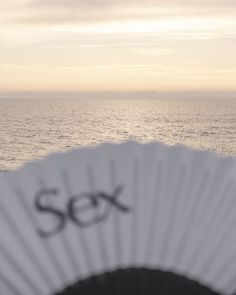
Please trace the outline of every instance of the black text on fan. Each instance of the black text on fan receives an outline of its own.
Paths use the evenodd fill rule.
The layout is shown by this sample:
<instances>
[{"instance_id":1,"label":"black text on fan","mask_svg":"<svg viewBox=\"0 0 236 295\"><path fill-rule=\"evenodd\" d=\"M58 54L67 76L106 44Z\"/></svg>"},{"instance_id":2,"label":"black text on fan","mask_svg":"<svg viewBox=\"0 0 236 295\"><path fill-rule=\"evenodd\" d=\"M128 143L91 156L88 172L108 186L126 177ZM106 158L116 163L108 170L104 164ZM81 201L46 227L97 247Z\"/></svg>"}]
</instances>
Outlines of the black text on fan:
<instances>
[{"instance_id":1,"label":"black text on fan","mask_svg":"<svg viewBox=\"0 0 236 295\"><path fill-rule=\"evenodd\" d=\"M42 189L38 191L35 197L35 207L38 212L42 214L47 214L52 216L56 220L56 224L52 229L46 230L38 229L38 234L44 238L51 237L60 232L64 229L66 225L69 220L79 227L84 228L94 225L100 222L104 221L108 218L112 208L118 209L121 213L126 213L131 210L125 205L121 203L118 199L123 189L123 186L117 186L112 194L110 194L100 191L95 192L91 193L82 193L69 197L66 205L66 209L64 210L58 208L52 204L48 204L52 197L58 197L60 193L58 189Z\"/></svg>"}]
</instances>

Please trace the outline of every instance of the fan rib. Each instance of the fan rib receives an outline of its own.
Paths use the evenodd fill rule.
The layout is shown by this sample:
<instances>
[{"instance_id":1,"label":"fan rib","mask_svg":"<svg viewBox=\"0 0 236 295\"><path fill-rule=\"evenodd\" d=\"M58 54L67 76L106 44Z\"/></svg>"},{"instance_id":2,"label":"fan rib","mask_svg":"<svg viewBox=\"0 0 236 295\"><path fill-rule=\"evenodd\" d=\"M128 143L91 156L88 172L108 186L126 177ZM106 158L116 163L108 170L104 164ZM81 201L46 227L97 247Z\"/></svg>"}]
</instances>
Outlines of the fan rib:
<instances>
[{"instance_id":1,"label":"fan rib","mask_svg":"<svg viewBox=\"0 0 236 295\"><path fill-rule=\"evenodd\" d=\"M45 249L47 253L48 259L51 260L52 264L54 268L55 272L57 272L61 280L65 280L66 276L58 260L55 255L54 250L53 252L50 246L47 242L43 242L43 240L42 239L42 244ZM25 196L20 189L17 189L16 192L19 197L18 198L19 201L22 207L29 219L31 223L32 224L33 224L36 229L37 227L37 222L34 215L30 209L27 202L26 201Z\"/></svg>"},{"instance_id":2,"label":"fan rib","mask_svg":"<svg viewBox=\"0 0 236 295\"><path fill-rule=\"evenodd\" d=\"M201 269L205 273L209 272L210 267L214 266L214 256L224 245L225 241L229 233L230 227L227 222L223 222L227 213L229 208L232 206L232 203L228 202L229 195L233 187L229 185L225 189L220 197L224 197L224 202L220 204L222 209L218 212L218 217L216 221L213 215L211 220L214 220L214 230L209 230L209 234L206 239L203 234L199 236L199 240L198 247L197 246L193 255L199 257L199 261L202 261L202 255L205 255L204 264L200 265ZM201 231L207 232L207 226ZM198 266L196 263L193 270ZM221 233L224 234L224 237L221 237ZM224 224L228 226L223 226L223 229L221 228ZM216 211L213 213L217 213L217 209L216 207ZM230 207L227 207L227 203ZM233 226L235 223L233 221ZM219 242L222 244L221 246Z\"/></svg>"},{"instance_id":3,"label":"fan rib","mask_svg":"<svg viewBox=\"0 0 236 295\"><path fill-rule=\"evenodd\" d=\"M72 267L72 270L76 276L78 274L77 271L77 267L75 263L72 249L70 244L67 238L65 231L63 231L60 235L60 237L63 247L68 258L69 262ZM40 187L44 188L48 187L47 182L43 179L42 178L38 180L39 186ZM63 177L62 178L63 180Z\"/></svg>"},{"instance_id":4,"label":"fan rib","mask_svg":"<svg viewBox=\"0 0 236 295\"><path fill-rule=\"evenodd\" d=\"M174 233L173 239L175 242L175 250L171 258L172 264L178 266L179 266L180 262L179 255L179 251L184 244L185 233L184 232L186 229L187 220L189 221L191 217L191 208L193 208L193 203L192 196L197 182L194 173L190 167L192 166L190 165L188 170L186 182L183 195L182 195L178 205L179 209L179 214L178 221L176 225L176 230ZM186 198L188 201L188 206L186 206ZM196 166L194 161L192 164L194 166ZM178 253L178 255L175 254Z\"/></svg>"},{"instance_id":5,"label":"fan rib","mask_svg":"<svg viewBox=\"0 0 236 295\"><path fill-rule=\"evenodd\" d=\"M172 237L173 223L176 221L174 217L175 209L179 200L179 197L181 193L183 182L183 180L185 176L186 171L186 167L182 166L180 170L179 179L176 179L176 181L173 192L169 211L169 215L167 218L167 222L166 229L164 233L163 240L163 252L162 250L163 261L167 262L167 258L169 253L170 241L171 235Z\"/></svg>"},{"instance_id":6,"label":"fan rib","mask_svg":"<svg viewBox=\"0 0 236 295\"><path fill-rule=\"evenodd\" d=\"M156 217L157 211L158 213L159 204L160 200L158 195L156 193L161 186L162 181L161 180L163 176L163 162L159 160L156 171L156 176L155 178L156 180L153 193L152 194L152 204L149 224L148 229L148 234L147 241L151 241L147 243L146 252L146 256L149 262L155 256L153 252L154 250L155 243L152 241L155 241L156 235L156 227L160 225L155 223Z\"/></svg>"},{"instance_id":7,"label":"fan rib","mask_svg":"<svg viewBox=\"0 0 236 295\"><path fill-rule=\"evenodd\" d=\"M219 183L221 183L219 180L219 176L221 176L221 169L215 169L215 171L212 175L207 187L205 190L203 195L201 195L200 202L197 212L197 218L194 220L198 220L198 223L195 222L195 226L194 230L195 234L192 238L192 243L191 252L191 259L189 259L188 267L189 265L189 267L193 265L193 258L195 258L198 253L199 250L201 250L203 245L201 239L199 238L201 235L202 226L207 221L205 221L207 218L208 212L205 211L208 206L206 206L206 202L208 202L212 204L212 200L214 200L216 194L219 189ZM194 267L196 267L196 263L192 269L194 272ZM210 200L209 198L208 196L210 196Z\"/></svg>"},{"instance_id":8,"label":"fan rib","mask_svg":"<svg viewBox=\"0 0 236 295\"><path fill-rule=\"evenodd\" d=\"M103 224L99 223L97 225L97 230L96 232L98 240L100 253L100 257L102 261L103 261L105 265L108 265L109 258L108 257L108 251L106 251L105 240L102 225ZM87 171L88 183L89 189L93 192L97 191L96 190L96 181L94 175L94 170L90 164L87 164Z\"/></svg>"},{"instance_id":9,"label":"fan rib","mask_svg":"<svg viewBox=\"0 0 236 295\"><path fill-rule=\"evenodd\" d=\"M7 223L9 227L14 234L17 238L21 246L24 250L32 264L35 265L36 269L38 270L39 274L48 286L50 289L53 285L53 283L52 282L46 274L47 273L43 266L41 264L39 260L35 254L33 250L28 244L24 237L20 232L10 216L3 206L3 204L1 204L0 209L1 214Z\"/></svg>"},{"instance_id":10,"label":"fan rib","mask_svg":"<svg viewBox=\"0 0 236 295\"><path fill-rule=\"evenodd\" d=\"M188 214L186 218L186 220L184 228L183 228L179 246L176 250L178 254L177 256L177 260L175 261L175 265L184 265L185 259L184 261L184 256L187 261L187 252L185 256L184 253L184 249L191 247L191 234L194 229L194 226L196 222L196 215L197 209L199 205L199 196L201 196L204 189L207 184L208 179L211 173L207 170L205 170L201 177L200 182L195 192L194 193L192 203L189 207ZM189 227L189 230L187 230L187 227Z\"/></svg>"},{"instance_id":11,"label":"fan rib","mask_svg":"<svg viewBox=\"0 0 236 295\"><path fill-rule=\"evenodd\" d=\"M69 182L68 172L66 170L62 170L64 171L61 171L62 181L65 189L69 199L70 196L73 196L72 189L71 191L71 186ZM74 257L74 260L72 256L71 257L72 261L73 259L73 265L74 273L77 275L79 275L80 271L80 267L79 266L77 262L76 264L76 260L75 257L77 257L77 253L73 253ZM73 252L71 247L70 246L71 250L71 254ZM69 240L68 243L69 245Z\"/></svg>"},{"instance_id":12,"label":"fan rib","mask_svg":"<svg viewBox=\"0 0 236 295\"><path fill-rule=\"evenodd\" d=\"M13 282L8 279L3 273L0 273L0 280L2 284L6 286L6 288L11 292L8 294L17 295L25 295L21 292L20 292L18 287L13 284Z\"/></svg>"},{"instance_id":13,"label":"fan rib","mask_svg":"<svg viewBox=\"0 0 236 295\"><path fill-rule=\"evenodd\" d=\"M131 256L131 260L135 263L137 260L138 235L138 223L137 225L138 219L137 212L135 209L137 205L139 197L138 194L139 190L138 189L139 185L140 171L140 162L138 158L136 157L134 160L133 168L134 174L133 186L132 201L133 205L132 208L134 208L133 215L132 223L131 242L131 246L130 250Z\"/></svg>"},{"instance_id":14,"label":"fan rib","mask_svg":"<svg viewBox=\"0 0 236 295\"><path fill-rule=\"evenodd\" d=\"M41 292L32 280L27 274L24 269L22 269L14 259L8 252L6 248L0 243L0 251L11 266L17 273L31 290L33 291L33 294L41 295Z\"/></svg>"},{"instance_id":15,"label":"fan rib","mask_svg":"<svg viewBox=\"0 0 236 295\"><path fill-rule=\"evenodd\" d=\"M78 243L81 245L86 262L88 269L93 269L93 264L90 253L89 252L89 247L83 231L81 229L81 231L76 233L77 239L78 239ZM64 181L65 188L68 194L68 196L72 196L73 194L72 188L67 171L63 171L62 173Z\"/></svg>"}]
</instances>

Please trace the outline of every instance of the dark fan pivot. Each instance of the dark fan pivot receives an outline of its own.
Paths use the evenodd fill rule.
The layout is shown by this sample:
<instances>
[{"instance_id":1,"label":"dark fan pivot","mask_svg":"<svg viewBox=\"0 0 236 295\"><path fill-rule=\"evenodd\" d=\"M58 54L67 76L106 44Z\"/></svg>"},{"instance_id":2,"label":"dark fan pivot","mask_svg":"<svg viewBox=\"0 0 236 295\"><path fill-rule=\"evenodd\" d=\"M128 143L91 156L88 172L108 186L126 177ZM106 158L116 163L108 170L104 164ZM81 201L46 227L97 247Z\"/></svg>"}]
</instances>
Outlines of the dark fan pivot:
<instances>
[{"instance_id":1,"label":"dark fan pivot","mask_svg":"<svg viewBox=\"0 0 236 295\"><path fill-rule=\"evenodd\" d=\"M218 295L220 294L203 285L195 281L171 272L167 272L159 270L139 269L131 268L129 269L122 269L111 272L109 272L83 280L73 286L69 287L62 292L55 295L179 295Z\"/></svg>"}]
</instances>

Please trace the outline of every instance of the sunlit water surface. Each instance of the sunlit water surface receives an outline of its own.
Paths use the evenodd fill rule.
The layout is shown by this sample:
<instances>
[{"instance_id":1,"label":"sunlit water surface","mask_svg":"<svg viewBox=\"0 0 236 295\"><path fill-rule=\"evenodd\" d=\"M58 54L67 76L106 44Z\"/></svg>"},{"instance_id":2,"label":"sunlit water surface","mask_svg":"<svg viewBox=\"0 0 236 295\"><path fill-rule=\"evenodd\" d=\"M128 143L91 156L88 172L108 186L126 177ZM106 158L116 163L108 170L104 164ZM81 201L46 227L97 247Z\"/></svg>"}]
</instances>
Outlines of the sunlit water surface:
<instances>
[{"instance_id":1,"label":"sunlit water surface","mask_svg":"<svg viewBox=\"0 0 236 295\"><path fill-rule=\"evenodd\" d=\"M71 98L67 99L0 99L0 170L7 170L16 168L28 160L41 158L52 152L65 150L78 146L93 145L103 142L119 142L133 139L146 142L156 140L171 144L181 143L194 148L209 149L225 154L236 154L236 100L230 99L221 100L212 98L208 99L147 99L107 99L87 100Z\"/></svg>"}]
</instances>

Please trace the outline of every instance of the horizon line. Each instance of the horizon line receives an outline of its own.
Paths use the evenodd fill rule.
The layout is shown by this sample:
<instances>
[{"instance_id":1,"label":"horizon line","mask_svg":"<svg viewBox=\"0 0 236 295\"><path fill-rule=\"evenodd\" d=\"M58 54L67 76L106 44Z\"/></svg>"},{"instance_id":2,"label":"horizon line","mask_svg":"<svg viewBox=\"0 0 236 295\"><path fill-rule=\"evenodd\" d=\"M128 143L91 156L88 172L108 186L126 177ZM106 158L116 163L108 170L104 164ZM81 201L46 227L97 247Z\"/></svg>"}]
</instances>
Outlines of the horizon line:
<instances>
[{"instance_id":1,"label":"horizon line","mask_svg":"<svg viewBox=\"0 0 236 295\"><path fill-rule=\"evenodd\" d=\"M198 89L194 90L75 90L77 91L69 90L58 90L60 91L52 90L12 90L14 91L8 90L0 90L0 94L7 93L11 94L26 93L72 93L70 94L77 93L140 93L138 92L147 93L192 93L201 92L206 93L204 92L211 93L236 93L236 89L234 90L205 90Z\"/></svg>"},{"instance_id":2,"label":"horizon line","mask_svg":"<svg viewBox=\"0 0 236 295\"><path fill-rule=\"evenodd\" d=\"M199 98L212 98L210 96L215 96L213 98L236 98L236 90L173 90L134 90L120 91L116 90L110 91L112 90L98 91L95 90L91 91L0 91L0 99L25 99L34 99L41 98L39 99L61 98L65 98L66 95L69 98L92 98L105 98L109 99L116 98L144 98L143 95L146 95L146 98L160 98L161 95L164 98ZM113 94L113 97L109 96Z\"/></svg>"}]
</instances>

